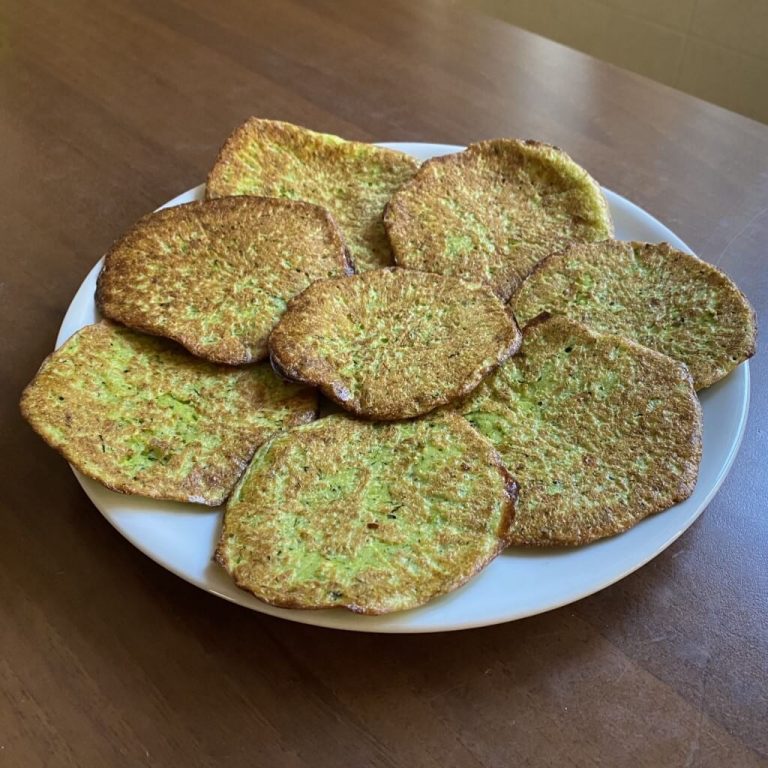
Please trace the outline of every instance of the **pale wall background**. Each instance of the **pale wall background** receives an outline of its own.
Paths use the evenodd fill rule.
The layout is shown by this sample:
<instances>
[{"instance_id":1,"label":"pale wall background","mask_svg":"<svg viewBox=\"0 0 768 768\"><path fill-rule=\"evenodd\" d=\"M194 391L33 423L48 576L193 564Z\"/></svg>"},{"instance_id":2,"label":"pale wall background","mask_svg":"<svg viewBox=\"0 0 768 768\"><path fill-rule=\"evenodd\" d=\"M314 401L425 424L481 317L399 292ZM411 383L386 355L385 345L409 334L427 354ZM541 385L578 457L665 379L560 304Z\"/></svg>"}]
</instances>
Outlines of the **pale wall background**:
<instances>
[{"instance_id":1,"label":"pale wall background","mask_svg":"<svg viewBox=\"0 0 768 768\"><path fill-rule=\"evenodd\" d=\"M458 0L460 4L479 10L622 67L768 124L768 0Z\"/></svg>"}]
</instances>

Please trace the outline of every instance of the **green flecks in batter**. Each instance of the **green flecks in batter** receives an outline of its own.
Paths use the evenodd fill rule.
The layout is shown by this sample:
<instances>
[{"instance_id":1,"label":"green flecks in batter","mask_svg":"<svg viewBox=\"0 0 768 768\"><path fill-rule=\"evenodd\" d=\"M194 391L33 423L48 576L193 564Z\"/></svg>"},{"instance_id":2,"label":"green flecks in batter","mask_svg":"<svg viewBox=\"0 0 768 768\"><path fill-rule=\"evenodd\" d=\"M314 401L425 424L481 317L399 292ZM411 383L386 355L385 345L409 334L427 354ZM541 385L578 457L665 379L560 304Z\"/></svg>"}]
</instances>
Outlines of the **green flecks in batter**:
<instances>
[{"instance_id":1,"label":"green flecks in batter","mask_svg":"<svg viewBox=\"0 0 768 768\"><path fill-rule=\"evenodd\" d=\"M563 252L548 258L510 301L515 315L523 324L544 311L572 318L598 331L624 336L685 363L691 372L697 389L710 385L754 352L756 329L753 311L742 294L724 274L694 257L662 244L631 243L608 240L601 243L575 245Z\"/></svg>"},{"instance_id":2,"label":"green flecks in batter","mask_svg":"<svg viewBox=\"0 0 768 768\"><path fill-rule=\"evenodd\" d=\"M471 390L489 370L515 351L521 335L501 303L487 289L451 278L407 270L381 270L337 281L319 281L309 288L288 310L269 339L273 359L291 378L320 386L324 393L349 410L380 419L403 418L422 414Z\"/></svg>"},{"instance_id":3,"label":"green flecks in batter","mask_svg":"<svg viewBox=\"0 0 768 768\"><path fill-rule=\"evenodd\" d=\"M509 505L504 479L489 452L491 447L452 415L439 418L387 425L356 421L338 415L322 419L314 430L296 430L276 438L258 451L237 493L228 506L218 556L233 573L240 584L269 602L295 601L305 607L348 605L375 612L412 607L456 583L498 551L500 528ZM307 463L297 459L302 451Z\"/></svg>"},{"instance_id":4,"label":"green flecks in batter","mask_svg":"<svg viewBox=\"0 0 768 768\"><path fill-rule=\"evenodd\" d=\"M413 175L418 165L415 160L401 153L316 132L286 123L252 118L236 130L226 145L208 180L207 196L218 197L235 194L275 196L311 202L330 211L341 228L359 271L381 267L393 263L382 220L382 214L391 194Z\"/></svg>"},{"instance_id":5,"label":"green flecks in batter","mask_svg":"<svg viewBox=\"0 0 768 768\"><path fill-rule=\"evenodd\" d=\"M108 252L98 283L97 302L103 314L128 326L172 338L200 357L217 362L241 364L257 361L267 356L267 337L290 301L316 279L347 274L349 268L341 235L325 210L308 204L269 199L235 197L175 207L146 216Z\"/></svg>"},{"instance_id":6,"label":"green flecks in batter","mask_svg":"<svg viewBox=\"0 0 768 768\"><path fill-rule=\"evenodd\" d=\"M518 544L582 544L625 529L652 512L664 509L691 493L700 457L701 435L700 407L684 369L672 360L620 338L600 335L560 317L528 326L519 355L510 359L460 407L467 420L496 446L510 471L522 486L512 535Z\"/></svg>"},{"instance_id":7,"label":"green flecks in batter","mask_svg":"<svg viewBox=\"0 0 768 768\"><path fill-rule=\"evenodd\" d=\"M105 322L84 328L48 359L22 397L22 412L42 436L82 472L119 491L154 497L219 504L226 498L256 447L280 428L313 419L316 402L314 394L278 379L266 364L240 369L214 365L198 360L168 341L139 333Z\"/></svg>"},{"instance_id":8,"label":"green flecks in batter","mask_svg":"<svg viewBox=\"0 0 768 768\"><path fill-rule=\"evenodd\" d=\"M385 217L385 222L397 263L402 266L484 281L505 301L541 259L572 241L593 241L610 237L612 230L607 204L598 186L589 175L560 150L543 144L510 140L495 140L472 145L466 151L426 162L412 179L393 195Z\"/></svg>"}]
</instances>

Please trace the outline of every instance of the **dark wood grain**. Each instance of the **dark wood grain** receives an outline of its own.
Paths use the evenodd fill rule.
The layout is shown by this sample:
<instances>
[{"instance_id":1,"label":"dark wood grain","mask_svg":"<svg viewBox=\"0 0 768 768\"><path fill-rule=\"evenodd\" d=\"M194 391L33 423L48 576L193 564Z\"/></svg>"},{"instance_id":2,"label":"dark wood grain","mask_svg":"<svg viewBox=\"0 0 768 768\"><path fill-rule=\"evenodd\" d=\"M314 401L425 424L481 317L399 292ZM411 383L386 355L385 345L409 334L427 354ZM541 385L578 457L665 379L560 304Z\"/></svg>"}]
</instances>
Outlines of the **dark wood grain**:
<instances>
[{"instance_id":1,"label":"dark wood grain","mask_svg":"<svg viewBox=\"0 0 768 768\"><path fill-rule=\"evenodd\" d=\"M112 530L83 495L65 463L45 447L17 416L17 396L51 346L67 304L89 267L122 230L144 212L203 180L224 136L248 114L283 118L353 138L461 143L501 135L535 137L563 146L604 183L657 215L704 257L726 269L745 289L762 319L768 308L768 128L483 16L465 15L450 3L425 2L142 0L95 3L84 0L0 0L0 234L1 403L0 630L0 765L5 766L501 766L768 766L768 518L766 363L760 354L752 362L753 391L749 427L733 471L703 516L681 539L644 568L609 589L556 612L501 626L453 634L417 636L355 635L306 627L262 616L204 594L152 563Z\"/></svg>"}]
</instances>

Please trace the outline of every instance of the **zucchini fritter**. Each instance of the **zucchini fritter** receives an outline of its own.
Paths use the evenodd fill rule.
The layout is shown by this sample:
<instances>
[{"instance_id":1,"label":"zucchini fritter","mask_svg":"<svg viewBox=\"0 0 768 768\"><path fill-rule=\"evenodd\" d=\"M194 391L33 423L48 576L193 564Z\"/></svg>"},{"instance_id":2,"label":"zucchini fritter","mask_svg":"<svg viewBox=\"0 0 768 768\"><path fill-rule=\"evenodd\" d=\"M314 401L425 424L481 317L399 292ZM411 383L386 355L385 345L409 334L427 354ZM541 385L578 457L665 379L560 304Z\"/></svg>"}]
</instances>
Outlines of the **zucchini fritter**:
<instances>
[{"instance_id":1,"label":"zucchini fritter","mask_svg":"<svg viewBox=\"0 0 768 768\"><path fill-rule=\"evenodd\" d=\"M486 288L449 277L408 270L390 269L373 271L349 278L318 281L293 300L270 337L270 355L276 370L291 379L319 386L323 393L349 411L372 419L389 420L417 416L469 393L492 370L516 351L522 338L519 329L500 301Z\"/></svg>"},{"instance_id":2,"label":"zucchini fritter","mask_svg":"<svg viewBox=\"0 0 768 768\"><path fill-rule=\"evenodd\" d=\"M584 326L561 317L535 321L524 328L520 352L497 371L459 408L466 418L497 447L507 468L520 483L520 496L511 533L511 543L533 545L579 545L622 532L650 514L659 512L688 497L695 486L701 454L701 409L685 365L621 337L594 333Z\"/></svg>"},{"instance_id":3,"label":"zucchini fritter","mask_svg":"<svg viewBox=\"0 0 768 768\"><path fill-rule=\"evenodd\" d=\"M756 323L754 312L746 298L723 272L693 256L664 244L610 241L591 244L577 244L542 261L512 299L510 305L519 321L524 324L544 311L580 321L594 330L623 336L686 363L697 390L709 387L755 353Z\"/></svg>"},{"instance_id":4,"label":"zucchini fritter","mask_svg":"<svg viewBox=\"0 0 768 768\"><path fill-rule=\"evenodd\" d=\"M505 302L540 260L572 241L594 241L612 237L612 226L607 204L597 183L563 151L555 147L530 140L499 139L472 144L463 152L432 159L424 163L414 177L392 196L383 218L397 264L404 267L450 275L486 283Z\"/></svg>"},{"instance_id":5,"label":"zucchini fritter","mask_svg":"<svg viewBox=\"0 0 768 768\"><path fill-rule=\"evenodd\" d=\"M325 210L307 203L267 198L239 197L182 205L147 214L115 244L107 254L98 281L96 301L103 315L133 328L174 339L196 355L213 362L241 365L266 358L268 336L290 299L316 279L353 273L339 229Z\"/></svg>"},{"instance_id":6,"label":"zucchini fritter","mask_svg":"<svg viewBox=\"0 0 768 768\"><path fill-rule=\"evenodd\" d=\"M278 430L313 420L318 403L314 391L282 382L266 364L240 368L223 367L198 360L173 343L103 321L80 330L46 360L21 397L21 413L46 442L61 453L77 470L118 492L163 499L218 505L229 495L257 447Z\"/></svg>"},{"instance_id":7,"label":"zucchini fritter","mask_svg":"<svg viewBox=\"0 0 768 768\"><path fill-rule=\"evenodd\" d=\"M364 422L338 414L278 435L260 448L228 503L216 559L233 577L238 585L270 604L290 608L344 607L359 613L376 614L413 608L460 586L490 562L506 545L517 490L490 443L454 413L438 417L390 424Z\"/></svg>"},{"instance_id":8,"label":"zucchini fritter","mask_svg":"<svg viewBox=\"0 0 768 768\"><path fill-rule=\"evenodd\" d=\"M280 121L251 118L233 132L224 145L208 178L206 193L209 198L233 195L251 194L305 200L328 209L341 228L357 269L362 271L392 264L392 256L382 222L384 208L392 193L416 171L419 162L403 153L360 142L346 141L336 136L321 133Z\"/></svg>"}]
</instances>

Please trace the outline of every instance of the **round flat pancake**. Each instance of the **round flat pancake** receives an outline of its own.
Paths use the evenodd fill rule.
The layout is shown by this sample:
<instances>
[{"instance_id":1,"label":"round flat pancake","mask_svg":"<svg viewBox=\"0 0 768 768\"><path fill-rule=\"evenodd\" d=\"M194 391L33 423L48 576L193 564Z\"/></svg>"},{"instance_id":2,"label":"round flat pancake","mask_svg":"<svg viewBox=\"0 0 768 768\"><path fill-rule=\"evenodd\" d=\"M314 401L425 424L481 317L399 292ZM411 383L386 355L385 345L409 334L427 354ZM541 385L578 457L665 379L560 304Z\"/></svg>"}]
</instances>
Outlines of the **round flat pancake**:
<instances>
[{"instance_id":1,"label":"round flat pancake","mask_svg":"<svg viewBox=\"0 0 768 768\"><path fill-rule=\"evenodd\" d=\"M407 270L390 269L370 272L350 278L318 281L293 300L269 339L273 366L286 377L320 387L323 393L346 409L371 419L389 420L417 416L471 392L489 372L515 352L522 338L519 329L499 300L485 288L453 278Z\"/></svg>"},{"instance_id":2,"label":"round flat pancake","mask_svg":"<svg viewBox=\"0 0 768 768\"><path fill-rule=\"evenodd\" d=\"M260 448L228 503L216 558L241 588L274 605L290 608L344 607L360 613L377 614L414 608L465 583L504 548L513 514L516 489L491 445L458 416L450 413L442 417L389 424L358 421L345 416L331 416L279 435Z\"/></svg>"},{"instance_id":3,"label":"round flat pancake","mask_svg":"<svg viewBox=\"0 0 768 768\"><path fill-rule=\"evenodd\" d=\"M285 383L275 376L267 363L239 369L215 365L194 358L172 342L141 334L105 321L81 329L46 360L20 400L23 415L48 444L60 452L79 471L115 491L162 499L218 505L229 495L257 447L278 430L313 420L318 403L314 391Z\"/></svg>"},{"instance_id":4,"label":"round flat pancake","mask_svg":"<svg viewBox=\"0 0 768 768\"><path fill-rule=\"evenodd\" d=\"M254 362L267 357L267 338L290 299L318 278L350 274L354 271L348 259L340 232L325 209L306 203L268 198L238 197L171 207L145 216L115 244L106 255L104 268L99 276L96 298L101 314L136 329L174 339L196 355L213 362L240 364Z\"/></svg>"},{"instance_id":5,"label":"round flat pancake","mask_svg":"<svg viewBox=\"0 0 768 768\"><path fill-rule=\"evenodd\" d=\"M235 130L224 145L208 178L206 195L211 198L233 195L252 194L309 201L329 210L341 228L358 272L392 264L392 256L382 223L383 210L392 193L415 172L419 162L402 153L359 142L346 141L336 136L319 133L284 122L251 118Z\"/></svg>"},{"instance_id":6,"label":"round flat pancake","mask_svg":"<svg viewBox=\"0 0 768 768\"><path fill-rule=\"evenodd\" d=\"M719 380L755 352L756 336L755 314L745 297L724 273L695 257L662 244L610 241L590 244L577 244L542 261L512 299L510 305L519 321L524 324L543 312L567 316L596 330L626 337L685 363L693 378L695 389L702 389Z\"/></svg>"},{"instance_id":7,"label":"round flat pancake","mask_svg":"<svg viewBox=\"0 0 768 768\"><path fill-rule=\"evenodd\" d=\"M505 302L540 260L573 240L594 241L612 237L612 227L607 204L597 183L561 149L538 142L499 139L472 144L463 152L432 159L424 163L414 177L392 196L384 220L397 264L404 267L450 275L487 283Z\"/></svg>"},{"instance_id":8,"label":"round flat pancake","mask_svg":"<svg viewBox=\"0 0 768 768\"><path fill-rule=\"evenodd\" d=\"M647 516L666 509L691 495L696 481L701 453L701 410L685 365L620 337L594 333L582 325L563 318L536 321L525 328L522 349L479 388L460 409L468 420L497 447L505 464L521 486L511 538L516 545L578 545L620 533Z\"/></svg>"}]
</instances>

